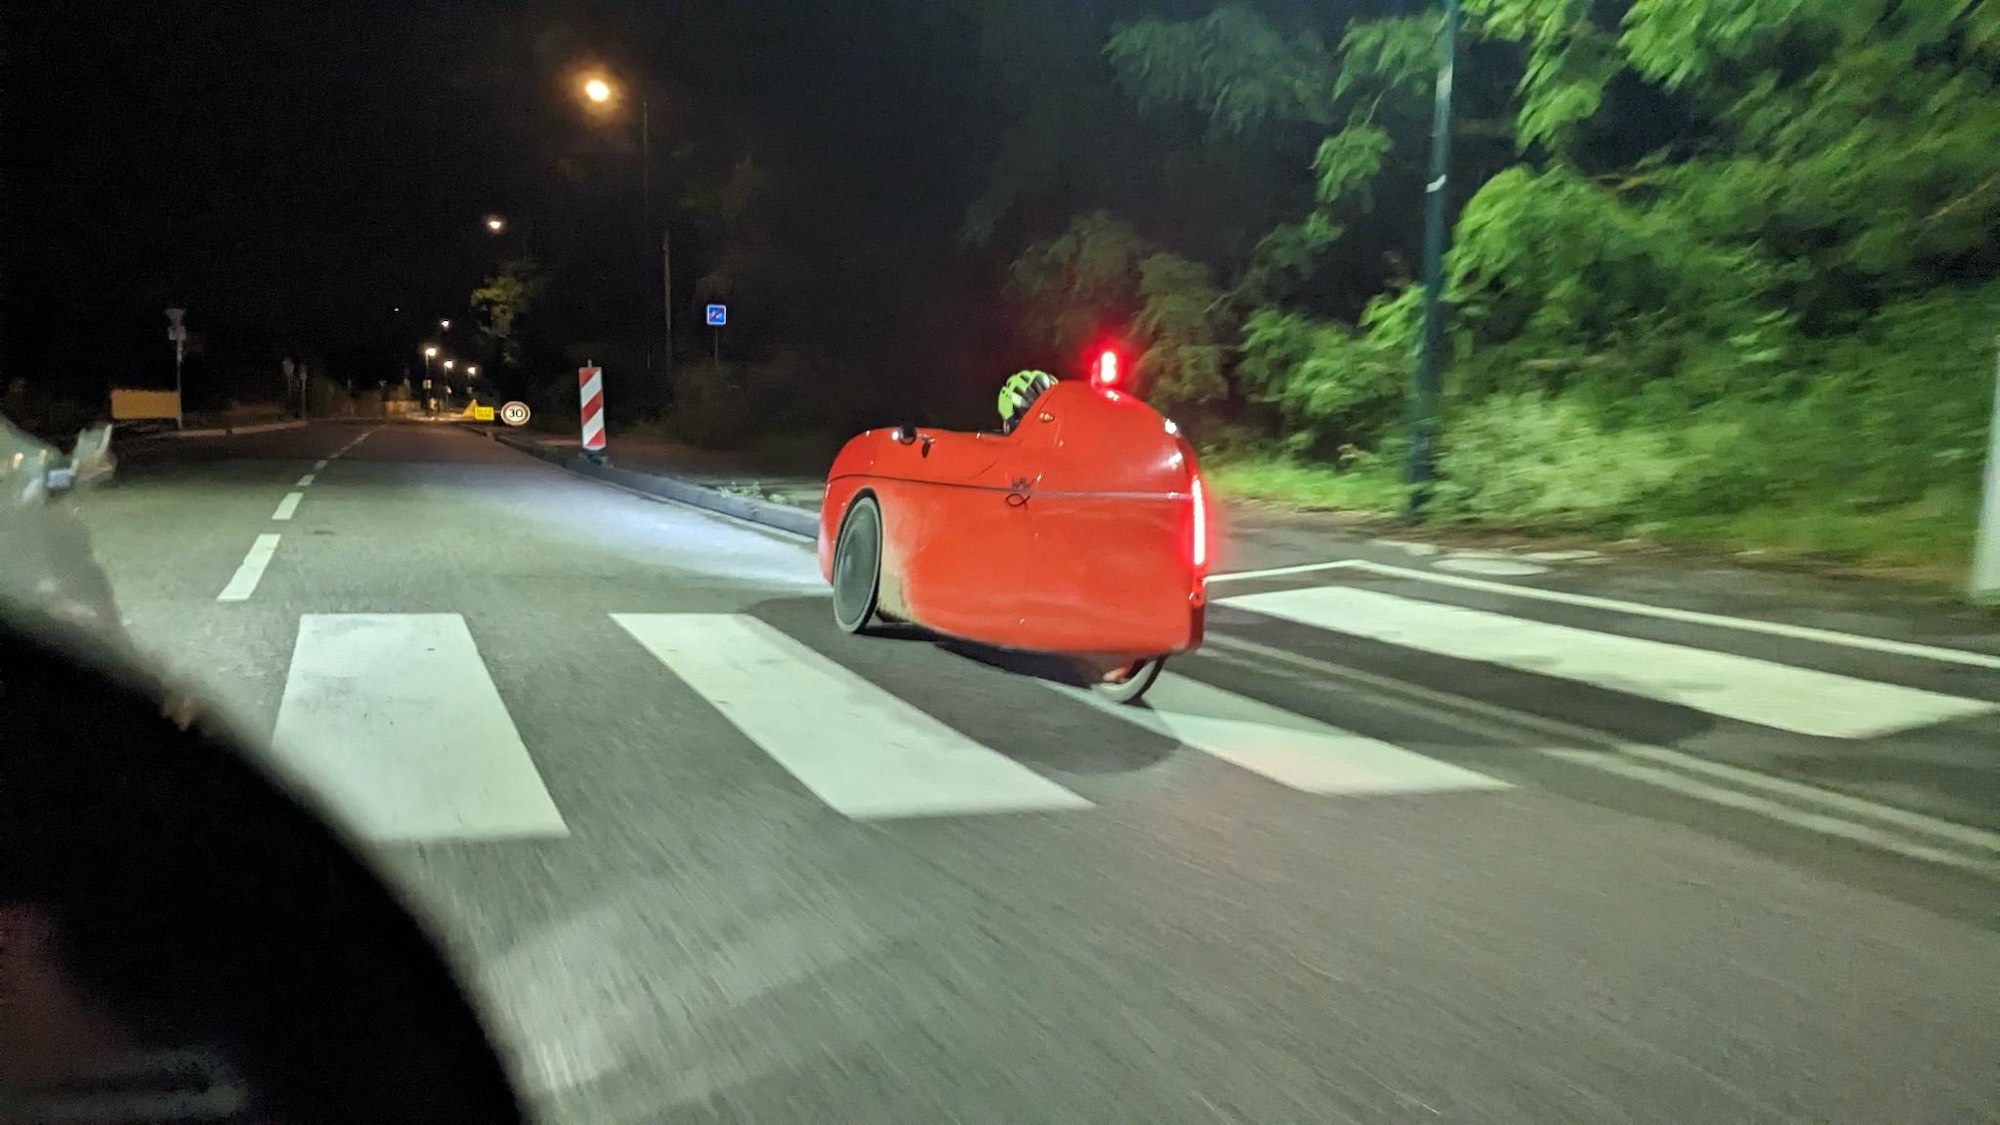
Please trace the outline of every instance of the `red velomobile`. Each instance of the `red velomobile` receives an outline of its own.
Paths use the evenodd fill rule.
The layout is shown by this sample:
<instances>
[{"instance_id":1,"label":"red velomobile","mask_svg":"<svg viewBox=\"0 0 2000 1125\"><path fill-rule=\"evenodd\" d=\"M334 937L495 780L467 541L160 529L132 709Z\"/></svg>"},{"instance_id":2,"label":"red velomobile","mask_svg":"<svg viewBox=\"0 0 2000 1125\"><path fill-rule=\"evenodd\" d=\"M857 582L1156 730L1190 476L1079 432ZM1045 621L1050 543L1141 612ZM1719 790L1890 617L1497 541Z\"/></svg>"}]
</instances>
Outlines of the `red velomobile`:
<instances>
[{"instance_id":1,"label":"red velomobile","mask_svg":"<svg viewBox=\"0 0 2000 1125\"><path fill-rule=\"evenodd\" d=\"M829 470L818 539L821 570L832 585L835 621L844 631L860 632L878 617L908 622L946 636L1000 648L1068 656L1101 693L1121 702L1135 701L1151 685L1166 657L1195 649L1202 640L1209 545L1207 503L1194 451L1175 426L1140 399L1115 388L1115 357L1107 355L1090 381L1058 381L1031 403L1008 433L941 431L908 426L866 431L847 442Z\"/></svg>"}]
</instances>

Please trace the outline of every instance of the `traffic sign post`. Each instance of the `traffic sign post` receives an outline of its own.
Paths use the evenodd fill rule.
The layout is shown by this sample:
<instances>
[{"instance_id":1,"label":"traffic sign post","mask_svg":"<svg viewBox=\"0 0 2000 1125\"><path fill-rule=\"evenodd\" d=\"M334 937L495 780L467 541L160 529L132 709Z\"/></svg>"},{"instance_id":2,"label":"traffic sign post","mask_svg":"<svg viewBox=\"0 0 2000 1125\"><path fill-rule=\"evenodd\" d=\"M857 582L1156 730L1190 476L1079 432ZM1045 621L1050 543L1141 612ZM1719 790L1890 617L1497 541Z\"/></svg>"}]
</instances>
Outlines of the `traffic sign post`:
<instances>
[{"instance_id":1,"label":"traffic sign post","mask_svg":"<svg viewBox=\"0 0 2000 1125\"><path fill-rule=\"evenodd\" d=\"M606 439L603 412L602 368L595 366L585 366L579 369L579 384L582 449L585 455L600 463L604 462Z\"/></svg>"},{"instance_id":2,"label":"traffic sign post","mask_svg":"<svg viewBox=\"0 0 2000 1125\"><path fill-rule=\"evenodd\" d=\"M720 329L727 325L727 304L709 304L705 306L706 324L711 327L713 340L713 353L715 362L719 364L719 349Z\"/></svg>"},{"instance_id":3,"label":"traffic sign post","mask_svg":"<svg viewBox=\"0 0 2000 1125\"><path fill-rule=\"evenodd\" d=\"M525 403L518 401L510 401L502 406L499 411L499 419L509 427L519 427L525 425L531 417L531 411Z\"/></svg>"},{"instance_id":4,"label":"traffic sign post","mask_svg":"<svg viewBox=\"0 0 2000 1125\"><path fill-rule=\"evenodd\" d=\"M164 311L170 322L168 337L175 347L176 404L176 429L184 429L184 406L182 373L185 342L187 338L187 330L183 323L187 310L177 307L168 307Z\"/></svg>"}]
</instances>

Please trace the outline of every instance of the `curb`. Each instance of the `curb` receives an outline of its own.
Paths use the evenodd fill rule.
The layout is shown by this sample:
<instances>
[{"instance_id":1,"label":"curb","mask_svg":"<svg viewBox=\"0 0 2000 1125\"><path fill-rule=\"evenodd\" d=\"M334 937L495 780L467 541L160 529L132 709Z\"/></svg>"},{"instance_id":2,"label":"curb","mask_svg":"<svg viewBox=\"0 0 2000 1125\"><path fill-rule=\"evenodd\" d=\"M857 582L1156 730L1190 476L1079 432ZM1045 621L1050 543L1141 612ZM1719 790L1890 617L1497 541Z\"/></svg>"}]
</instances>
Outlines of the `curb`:
<instances>
[{"instance_id":1,"label":"curb","mask_svg":"<svg viewBox=\"0 0 2000 1125\"><path fill-rule=\"evenodd\" d=\"M718 491L666 476L596 464L581 456L550 449L534 441L517 438L495 431L487 431L491 440L590 478L605 481L645 494L738 518L816 541L819 531L819 513Z\"/></svg>"},{"instance_id":2,"label":"curb","mask_svg":"<svg viewBox=\"0 0 2000 1125\"><path fill-rule=\"evenodd\" d=\"M156 440L164 438L188 439L255 434L302 428L309 423L305 420L292 420L281 422L230 427L216 427L176 430L161 430L156 433L133 435L133 440Z\"/></svg>"}]
</instances>

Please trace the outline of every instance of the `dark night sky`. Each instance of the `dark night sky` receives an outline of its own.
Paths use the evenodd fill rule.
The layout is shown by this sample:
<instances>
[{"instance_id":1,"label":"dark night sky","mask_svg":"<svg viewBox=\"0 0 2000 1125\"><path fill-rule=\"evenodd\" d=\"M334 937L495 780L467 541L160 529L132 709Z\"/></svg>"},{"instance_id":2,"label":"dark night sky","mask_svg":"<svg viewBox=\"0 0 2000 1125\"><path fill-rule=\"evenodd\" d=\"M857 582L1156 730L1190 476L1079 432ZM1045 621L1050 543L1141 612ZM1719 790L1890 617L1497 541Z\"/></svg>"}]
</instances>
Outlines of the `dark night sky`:
<instances>
[{"instance_id":1,"label":"dark night sky","mask_svg":"<svg viewBox=\"0 0 2000 1125\"><path fill-rule=\"evenodd\" d=\"M365 366L414 341L422 320L463 313L466 295L497 255L479 220L490 209L533 222L537 252L567 276L574 331L615 333L642 313L639 273L650 259L637 228L635 134L589 118L570 94L576 66L594 59L652 90L663 177L676 147L725 151L738 133L775 158L786 201L773 229L808 277L767 323L835 352L886 362L904 323L954 322L931 307L958 283L976 288L987 265L957 254L950 238L990 159L998 123L979 74L976 29L935 0L863 0L847 4L679 2L482 4L429 1L323 3L180 0L107 4L78 2L21 5L8 20L5 53L8 375L90 384L167 354L161 306L184 302L197 329L264 348L307 347ZM698 231L688 241L688 280L709 266Z\"/></svg>"}]
</instances>

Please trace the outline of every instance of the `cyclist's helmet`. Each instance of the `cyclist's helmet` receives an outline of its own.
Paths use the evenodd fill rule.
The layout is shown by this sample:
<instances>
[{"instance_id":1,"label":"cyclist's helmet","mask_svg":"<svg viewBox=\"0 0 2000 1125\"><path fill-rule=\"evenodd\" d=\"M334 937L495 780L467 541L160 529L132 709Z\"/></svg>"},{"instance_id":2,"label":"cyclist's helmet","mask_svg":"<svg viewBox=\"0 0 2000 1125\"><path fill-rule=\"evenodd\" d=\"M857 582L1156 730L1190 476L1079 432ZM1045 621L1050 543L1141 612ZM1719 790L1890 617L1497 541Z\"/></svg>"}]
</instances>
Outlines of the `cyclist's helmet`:
<instances>
[{"instance_id":1,"label":"cyclist's helmet","mask_svg":"<svg viewBox=\"0 0 2000 1125\"><path fill-rule=\"evenodd\" d=\"M1022 370L1008 377L999 392L998 407L1004 428L1010 429L1040 395L1056 382L1055 378L1046 372L1035 370Z\"/></svg>"}]
</instances>

